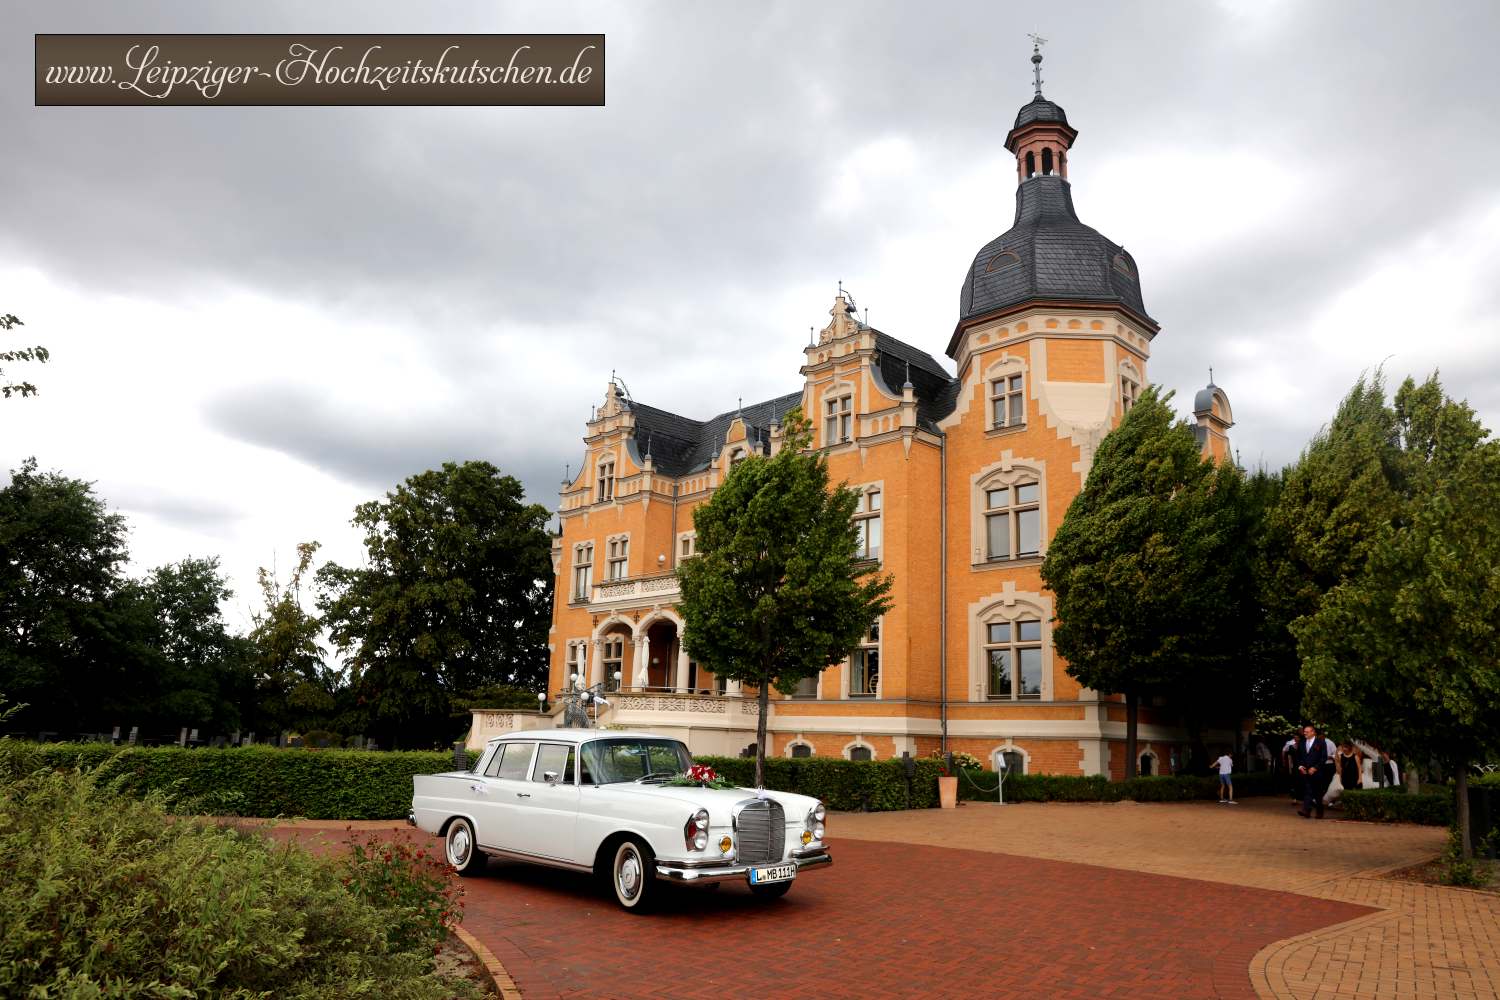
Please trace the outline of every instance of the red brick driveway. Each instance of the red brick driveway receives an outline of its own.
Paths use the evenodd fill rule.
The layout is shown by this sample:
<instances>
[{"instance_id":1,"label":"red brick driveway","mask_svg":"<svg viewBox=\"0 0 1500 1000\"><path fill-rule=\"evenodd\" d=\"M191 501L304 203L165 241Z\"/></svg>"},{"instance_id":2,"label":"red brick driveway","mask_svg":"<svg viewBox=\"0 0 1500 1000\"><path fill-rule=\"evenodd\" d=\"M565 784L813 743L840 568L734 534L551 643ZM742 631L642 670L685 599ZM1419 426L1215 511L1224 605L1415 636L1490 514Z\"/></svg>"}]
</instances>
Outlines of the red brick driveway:
<instances>
[{"instance_id":1,"label":"red brick driveway","mask_svg":"<svg viewBox=\"0 0 1500 1000\"><path fill-rule=\"evenodd\" d=\"M486 875L468 880L466 927L497 955L527 1000L560 997L760 998L790 996L830 997L1163 998L1255 997L1247 972L1253 954L1274 941L1371 913L1367 907L1273 891L994 853L870 841L834 840L835 865L803 876L785 899L764 903L736 885L715 891L672 887L659 913L644 918L622 912L584 876L492 860Z\"/></svg>"}]
</instances>

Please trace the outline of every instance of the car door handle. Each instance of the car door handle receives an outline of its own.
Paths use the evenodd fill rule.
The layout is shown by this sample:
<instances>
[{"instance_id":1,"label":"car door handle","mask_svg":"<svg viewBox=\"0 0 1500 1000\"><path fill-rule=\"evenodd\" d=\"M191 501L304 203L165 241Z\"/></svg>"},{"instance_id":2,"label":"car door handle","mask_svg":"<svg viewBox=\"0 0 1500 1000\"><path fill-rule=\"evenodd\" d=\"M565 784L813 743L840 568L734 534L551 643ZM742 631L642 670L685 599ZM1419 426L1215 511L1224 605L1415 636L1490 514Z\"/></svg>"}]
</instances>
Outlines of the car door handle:
<instances>
[{"instance_id":1,"label":"car door handle","mask_svg":"<svg viewBox=\"0 0 1500 1000\"><path fill-rule=\"evenodd\" d=\"M531 797L531 793L520 792L516 792L516 796L519 798L527 798Z\"/></svg>"},{"instance_id":2,"label":"car door handle","mask_svg":"<svg viewBox=\"0 0 1500 1000\"><path fill-rule=\"evenodd\" d=\"M480 784L471 784L471 791L482 795L487 793L486 787Z\"/></svg>"}]
</instances>

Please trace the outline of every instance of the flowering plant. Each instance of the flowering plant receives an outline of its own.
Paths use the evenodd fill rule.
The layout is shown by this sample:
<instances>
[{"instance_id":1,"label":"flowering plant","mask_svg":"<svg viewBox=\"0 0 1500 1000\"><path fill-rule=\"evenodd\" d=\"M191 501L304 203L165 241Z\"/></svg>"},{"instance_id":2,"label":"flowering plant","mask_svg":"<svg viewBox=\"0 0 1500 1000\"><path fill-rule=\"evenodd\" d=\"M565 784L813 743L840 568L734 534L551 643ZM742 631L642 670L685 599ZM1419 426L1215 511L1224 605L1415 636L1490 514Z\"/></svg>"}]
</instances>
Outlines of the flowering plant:
<instances>
[{"instance_id":1,"label":"flowering plant","mask_svg":"<svg viewBox=\"0 0 1500 1000\"><path fill-rule=\"evenodd\" d=\"M732 783L726 779L719 776L712 767L705 765L693 764L688 771L673 778L667 784L677 786L696 786L717 789L721 789L734 787Z\"/></svg>"},{"instance_id":2,"label":"flowering plant","mask_svg":"<svg viewBox=\"0 0 1500 1000\"><path fill-rule=\"evenodd\" d=\"M404 837L384 841L376 832L363 837L351 828L347 830L348 851L343 858L345 887L359 899L383 909L387 915L386 936L393 950L432 948L435 953L452 928L462 920L464 890L456 875L440 856Z\"/></svg>"},{"instance_id":3,"label":"flowering plant","mask_svg":"<svg viewBox=\"0 0 1500 1000\"><path fill-rule=\"evenodd\" d=\"M968 753L961 751L952 751L954 767L958 769L980 769L982 765L979 759ZM947 776L946 761L941 750L934 750L929 756L944 762L944 775Z\"/></svg>"}]
</instances>

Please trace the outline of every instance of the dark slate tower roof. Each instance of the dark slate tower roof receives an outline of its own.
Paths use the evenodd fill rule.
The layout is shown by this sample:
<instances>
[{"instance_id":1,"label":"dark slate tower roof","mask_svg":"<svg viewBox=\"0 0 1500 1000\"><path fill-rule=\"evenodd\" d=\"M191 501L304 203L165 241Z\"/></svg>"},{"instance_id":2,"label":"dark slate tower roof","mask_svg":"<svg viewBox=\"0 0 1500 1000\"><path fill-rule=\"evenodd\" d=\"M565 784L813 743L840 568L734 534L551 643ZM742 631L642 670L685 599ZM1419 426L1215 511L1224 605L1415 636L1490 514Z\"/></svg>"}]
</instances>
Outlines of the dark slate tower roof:
<instances>
[{"instance_id":1,"label":"dark slate tower roof","mask_svg":"<svg viewBox=\"0 0 1500 1000\"><path fill-rule=\"evenodd\" d=\"M1018 129L1025 125L1037 122L1057 123L1067 126L1068 122L1063 108L1038 93L1031 102L1022 106L1015 120L1013 129Z\"/></svg>"},{"instance_id":2,"label":"dark slate tower roof","mask_svg":"<svg viewBox=\"0 0 1500 1000\"><path fill-rule=\"evenodd\" d=\"M707 468L711 459L718 455L734 418L742 418L747 426L748 443L757 452L766 452L770 441L770 424L781 422L788 411L801 402L802 393L798 391L762 402L746 405L717 415L706 421L699 421L631 400L627 403L635 418L634 446L642 458L649 450L658 470L667 475L678 476Z\"/></svg>"},{"instance_id":3,"label":"dark slate tower roof","mask_svg":"<svg viewBox=\"0 0 1500 1000\"><path fill-rule=\"evenodd\" d=\"M1073 206L1070 185L1062 176L1036 176L1023 181L1017 189L1014 226L979 250L962 286L959 322L1035 299L1069 300L1118 305L1155 327L1144 305L1134 258L1122 247L1080 221Z\"/></svg>"}]
</instances>

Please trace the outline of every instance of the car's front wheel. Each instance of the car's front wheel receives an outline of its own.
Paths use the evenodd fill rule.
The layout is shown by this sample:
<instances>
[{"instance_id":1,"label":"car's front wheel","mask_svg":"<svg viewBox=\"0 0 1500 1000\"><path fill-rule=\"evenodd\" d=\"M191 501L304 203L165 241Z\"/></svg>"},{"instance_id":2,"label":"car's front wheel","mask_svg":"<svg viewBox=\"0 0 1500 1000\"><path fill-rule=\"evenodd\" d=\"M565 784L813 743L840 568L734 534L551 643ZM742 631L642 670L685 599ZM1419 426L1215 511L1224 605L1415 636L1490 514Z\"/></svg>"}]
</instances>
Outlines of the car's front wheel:
<instances>
[{"instance_id":1,"label":"car's front wheel","mask_svg":"<svg viewBox=\"0 0 1500 1000\"><path fill-rule=\"evenodd\" d=\"M458 817L451 822L446 833L445 844L446 859L459 875L466 876L476 875L483 871L488 857L479 849L472 824L466 818Z\"/></svg>"},{"instance_id":2,"label":"car's front wheel","mask_svg":"<svg viewBox=\"0 0 1500 1000\"><path fill-rule=\"evenodd\" d=\"M611 885L618 903L627 910L636 913L645 913L654 907L660 888L655 877L654 857L649 847L638 839L629 838L622 841L615 849L609 871Z\"/></svg>"}]
</instances>

